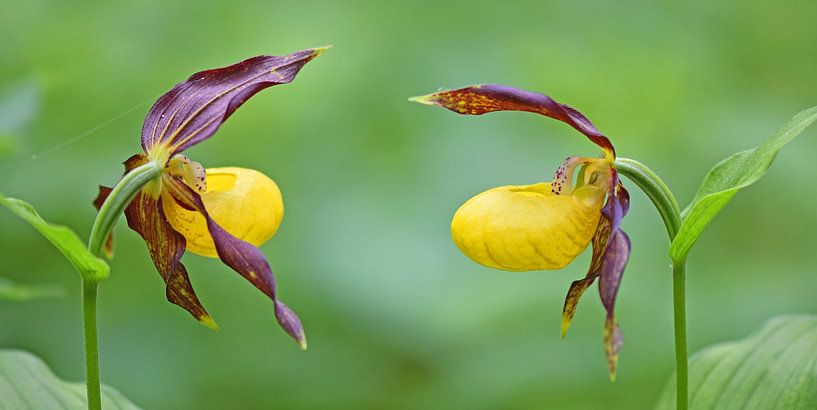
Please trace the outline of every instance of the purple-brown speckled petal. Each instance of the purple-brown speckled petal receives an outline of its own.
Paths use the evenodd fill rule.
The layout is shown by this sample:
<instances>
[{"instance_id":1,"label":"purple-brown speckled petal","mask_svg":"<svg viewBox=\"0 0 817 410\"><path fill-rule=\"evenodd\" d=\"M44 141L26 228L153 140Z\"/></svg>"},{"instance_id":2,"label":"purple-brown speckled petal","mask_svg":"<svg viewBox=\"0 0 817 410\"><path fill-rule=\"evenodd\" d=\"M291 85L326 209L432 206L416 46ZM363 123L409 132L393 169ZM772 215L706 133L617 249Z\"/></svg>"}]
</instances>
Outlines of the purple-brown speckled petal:
<instances>
[{"instance_id":1,"label":"purple-brown speckled petal","mask_svg":"<svg viewBox=\"0 0 817 410\"><path fill-rule=\"evenodd\" d=\"M226 67L198 72L185 81L178 84L158 99L149 112L143 126L141 138L142 147L146 152L155 145L166 144L170 150L170 155L180 152L210 137L229 116L248 99L256 93L267 87L292 82L304 65L322 53L327 48L314 48L300 51L284 56L257 56Z\"/></svg>"},{"instance_id":2,"label":"purple-brown speckled petal","mask_svg":"<svg viewBox=\"0 0 817 410\"><path fill-rule=\"evenodd\" d=\"M210 217L200 196L182 181L176 177L165 175L162 180L165 188L181 206L198 211L206 219L209 232L213 240L220 259L274 301L275 316L280 325L302 348L306 349L306 338L302 324L297 315L277 298L274 275L263 253L256 247L231 235Z\"/></svg>"},{"instance_id":3,"label":"purple-brown speckled petal","mask_svg":"<svg viewBox=\"0 0 817 410\"><path fill-rule=\"evenodd\" d=\"M125 214L129 227L136 232L145 240L152 260L166 285L166 296L169 301L183 308L203 324L213 329L219 329L215 322L202 306L190 282L186 269L180 260L186 249L186 241L184 237L173 229L165 216L160 198L155 198L143 193L138 193L126 209ZM135 155L125 162L126 172L142 164L147 160L141 155Z\"/></svg>"},{"instance_id":4,"label":"purple-brown speckled petal","mask_svg":"<svg viewBox=\"0 0 817 410\"><path fill-rule=\"evenodd\" d=\"M598 287L601 299L607 313L605 323L604 342L611 380L615 378L618 356L623 340L621 332L615 320L614 311L615 300L621 283L623 273L629 258L631 246L629 238L622 230L618 229L613 233L603 257L598 275L599 281Z\"/></svg>"},{"instance_id":5,"label":"purple-brown speckled petal","mask_svg":"<svg viewBox=\"0 0 817 410\"><path fill-rule=\"evenodd\" d=\"M570 287L564 303L562 317L562 337L565 337L574 317L577 305L585 290L598 278L603 275L607 275L605 287L605 292L609 294L611 287L610 280L615 279L619 282L630 253L629 239L620 229L620 223L628 211L630 201L628 192L623 187L614 171L612 179L612 187L609 192L607 202L602 209L602 216L592 241L592 251L591 264L585 277L573 282ZM610 344L605 337L606 346L621 346L620 330L610 331ZM626 254L619 270L614 269L622 256L622 241L626 241ZM608 362L612 356L617 358L618 349L610 348L608 356ZM615 363L611 363L611 375L614 375ZM612 315L612 302L607 314ZM613 291L617 292L617 285ZM615 298L614 292L611 300ZM600 292L602 286L600 281Z\"/></svg>"},{"instance_id":6,"label":"purple-brown speckled petal","mask_svg":"<svg viewBox=\"0 0 817 410\"><path fill-rule=\"evenodd\" d=\"M581 113L568 105L562 104L545 95L496 84L484 84L471 86L454 90L443 91L419 97L415 97L410 100L425 104L436 105L464 115L478 115L498 111L525 111L541 114L561 121L571 126L586 136L593 142L599 146L611 157L615 159L615 151L610 141Z\"/></svg>"},{"instance_id":7,"label":"purple-brown speckled petal","mask_svg":"<svg viewBox=\"0 0 817 410\"><path fill-rule=\"evenodd\" d=\"M598 276L599 272L610 235L611 222L602 216L598 225L592 241L592 251L591 264L584 278L574 281L570 287L564 303L562 317L561 328L561 332L563 339L565 337L574 317L577 306L584 292L594 281Z\"/></svg>"},{"instance_id":8,"label":"purple-brown speckled petal","mask_svg":"<svg viewBox=\"0 0 817 410\"><path fill-rule=\"evenodd\" d=\"M595 280L596 276L592 274L588 274L585 278L572 282L565 299L562 315L561 336L563 338L565 337L569 329L575 314L577 306L582 296L586 290Z\"/></svg>"}]
</instances>

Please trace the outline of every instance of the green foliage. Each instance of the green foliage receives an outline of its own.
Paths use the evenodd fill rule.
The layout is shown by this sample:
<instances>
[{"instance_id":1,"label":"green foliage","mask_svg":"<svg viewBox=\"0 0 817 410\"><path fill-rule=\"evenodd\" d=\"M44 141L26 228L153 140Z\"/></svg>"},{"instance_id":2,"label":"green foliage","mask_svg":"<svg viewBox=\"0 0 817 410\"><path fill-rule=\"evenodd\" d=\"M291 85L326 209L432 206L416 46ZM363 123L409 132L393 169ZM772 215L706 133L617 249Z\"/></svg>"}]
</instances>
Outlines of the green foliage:
<instances>
[{"instance_id":1,"label":"green foliage","mask_svg":"<svg viewBox=\"0 0 817 410\"><path fill-rule=\"evenodd\" d=\"M0 350L0 409L83 409L87 408L84 384L66 382L58 378L41 359L27 352L12 350ZM138 409L138 407L113 388L102 386L102 407L107 410L124 409Z\"/></svg>"},{"instance_id":2,"label":"green foliage","mask_svg":"<svg viewBox=\"0 0 817 410\"><path fill-rule=\"evenodd\" d=\"M683 261L693 245L711 221L740 189L747 187L760 179L772 163L780 149L802 132L806 128L817 120L817 107L813 107L799 113L758 147L732 155L714 166L704 179L694 199L683 213L684 218L680 230L671 245L670 254L673 261Z\"/></svg>"},{"instance_id":3,"label":"green foliage","mask_svg":"<svg viewBox=\"0 0 817 410\"><path fill-rule=\"evenodd\" d=\"M0 157L1 157L13 154L17 152L19 148L19 144L13 135L8 134L4 133L0 133Z\"/></svg>"},{"instance_id":4,"label":"green foliage","mask_svg":"<svg viewBox=\"0 0 817 410\"><path fill-rule=\"evenodd\" d=\"M29 286L16 284L8 279L0 278L0 301L6 300L9 301L28 301L34 299L63 296L63 292L58 288L50 286Z\"/></svg>"},{"instance_id":5,"label":"green foliage","mask_svg":"<svg viewBox=\"0 0 817 410\"><path fill-rule=\"evenodd\" d=\"M4 197L0 193L0 202L15 214L29 223L55 246L71 263L86 280L98 281L107 277L109 273L109 268L106 262L90 253L82 241L75 232L65 226L51 224L42 219L31 205L18 199Z\"/></svg>"},{"instance_id":6,"label":"green foliage","mask_svg":"<svg viewBox=\"0 0 817 410\"><path fill-rule=\"evenodd\" d=\"M139 151L138 137L145 114L158 95L197 69L229 64L241 58L331 42L337 46L311 69L309 79L259 96L235 115L213 140L188 153L207 167L238 166L260 170L279 183L287 210L278 234L262 247L282 284L283 298L297 311L315 340L307 354L299 354L277 330L269 306L226 267L195 255L184 256L192 281L225 326L216 336L166 301L161 281L140 237L118 221L118 252L100 296L103 377L145 408L168 409L470 408L641 409L652 406L671 365L668 273L663 264L667 249L657 214L631 183L633 202L623 228L632 235L633 250L617 305L626 337L618 380L609 384L599 343L600 306L585 306L567 344L559 340L560 311L569 282L587 272L583 262L559 271L504 276L468 262L451 242L449 223L459 204L493 185L547 181L566 155L596 155L596 150L568 127L532 116L502 115L459 119L411 106L404 98L417 93L478 82L500 82L549 94L577 108L612 138L620 155L644 160L674 189L684 191L683 209L715 160L700 150L730 153L759 144L763 138L801 108L816 105L815 52L817 2L812 0L687 2L479 2L456 1L378 2L295 2L239 0L225 2L0 1L1 87L24 75L40 79L44 92L40 112L23 135L13 134L21 148L11 157L0 157L5 172L0 191L30 202L51 221L70 225L86 240L96 185L113 185L122 174L121 161ZM799 202L753 230L761 237L782 226L792 228L773 240L741 240L741 255L757 255L753 264L741 264L717 251L694 255L692 304L718 297L718 314L706 315L692 305L692 337L742 338L742 313L814 310L814 269L803 269L817 244L811 207ZM65 377L80 374L76 299L43 303L0 306L0 346L36 346L37 355L75 364ZM56 283L66 275L67 265L9 213L0 208L2 274L21 284ZM788 183L782 177L776 191L815 204L807 183ZM712 226L722 232L746 232L745 219L723 217ZM102 123L108 125L46 157L39 155ZM778 209L780 197L757 195L751 209ZM817 150L817 139L803 138L791 149ZM801 177L810 175L805 156ZM117 121L107 121L142 103Z\"/></svg>"},{"instance_id":7,"label":"green foliage","mask_svg":"<svg viewBox=\"0 0 817 410\"><path fill-rule=\"evenodd\" d=\"M30 123L39 109L40 101L40 86L32 79L28 79L6 88L0 96L0 157L11 155L17 153L20 147L18 135L24 127Z\"/></svg>"},{"instance_id":8,"label":"green foliage","mask_svg":"<svg viewBox=\"0 0 817 410\"><path fill-rule=\"evenodd\" d=\"M789 410L817 408L817 323L817 315L788 315L771 319L755 333L742 340L712 346L693 356L690 362L690 409L785 409ZM668 382L659 399L656 409L675 409L675 386L674 378Z\"/></svg>"},{"instance_id":9,"label":"green foliage","mask_svg":"<svg viewBox=\"0 0 817 410\"><path fill-rule=\"evenodd\" d=\"M0 132L7 132L18 129L31 121L35 116L38 110L40 97L40 92L38 83L30 79L20 82L5 90L0 98Z\"/></svg>"}]
</instances>

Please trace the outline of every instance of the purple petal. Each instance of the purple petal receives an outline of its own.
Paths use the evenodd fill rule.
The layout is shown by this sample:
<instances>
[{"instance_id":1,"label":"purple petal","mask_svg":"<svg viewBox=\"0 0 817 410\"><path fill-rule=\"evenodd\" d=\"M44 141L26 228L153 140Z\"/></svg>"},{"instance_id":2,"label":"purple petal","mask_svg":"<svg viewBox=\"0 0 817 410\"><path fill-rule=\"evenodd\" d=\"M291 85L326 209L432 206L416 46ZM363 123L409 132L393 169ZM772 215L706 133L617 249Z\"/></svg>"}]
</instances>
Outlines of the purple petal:
<instances>
[{"instance_id":1,"label":"purple petal","mask_svg":"<svg viewBox=\"0 0 817 410\"><path fill-rule=\"evenodd\" d=\"M602 302L609 316L612 316L616 296L618 291L622 276L629 258L631 245L628 236L622 230L617 230L613 235L604 254L599 271L599 290Z\"/></svg>"},{"instance_id":2,"label":"purple petal","mask_svg":"<svg viewBox=\"0 0 817 410\"><path fill-rule=\"evenodd\" d=\"M611 231L615 231L619 229L620 224L622 220L626 215L629 209L630 203L630 199L628 191L624 188L616 173L613 179L614 182L608 194L608 201L602 209L602 216L611 222Z\"/></svg>"},{"instance_id":3,"label":"purple petal","mask_svg":"<svg viewBox=\"0 0 817 410\"><path fill-rule=\"evenodd\" d=\"M426 96L412 98L412 100L420 103L437 105L458 113L466 115L478 115L498 111L525 111L541 114L568 124L586 136L593 142L602 148L614 158L615 151L610 141L581 113L568 105L562 104L545 95L496 84L485 84L434 93Z\"/></svg>"},{"instance_id":4,"label":"purple petal","mask_svg":"<svg viewBox=\"0 0 817 410\"><path fill-rule=\"evenodd\" d=\"M304 65L322 53L327 48L316 48L299 51L285 56L257 56L226 67L199 72L175 87L158 99L149 112L144 123L142 131L142 147L146 152L156 145L166 144L170 147L171 155L184 150L210 137L219 127L239 106L256 93L267 87L291 82Z\"/></svg>"},{"instance_id":5,"label":"purple petal","mask_svg":"<svg viewBox=\"0 0 817 410\"><path fill-rule=\"evenodd\" d=\"M298 317L290 308L280 301L276 300L275 303L275 315L277 320L284 330L298 342L302 349L307 350L307 343L306 338L302 324Z\"/></svg>"},{"instance_id":6,"label":"purple petal","mask_svg":"<svg viewBox=\"0 0 817 410\"><path fill-rule=\"evenodd\" d=\"M207 221L208 229L213 240L219 257L223 262L250 282L275 302L275 316L281 327L303 347L307 346L304 331L300 321L294 312L281 302L277 297L274 275L266 259L261 251L254 246L231 235L210 217L200 196L183 182L175 177L164 175L163 184L173 197L180 205L197 211L203 215Z\"/></svg>"},{"instance_id":7,"label":"purple petal","mask_svg":"<svg viewBox=\"0 0 817 410\"><path fill-rule=\"evenodd\" d=\"M607 314L605 325L604 341L606 354L611 378L615 378L618 355L623 339L614 316L614 309L615 301L625 268L629 258L631 246L628 236L622 230L615 230L604 254L599 272L599 293Z\"/></svg>"},{"instance_id":8,"label":"purple petal","mask_svg":"<svg viewBox=\"0 0 817 410\"><path fill-rule=\"evenodd\" d=\"M613 187L608 195L608 200L602 210L602 216L592 241L592 250L591 264L585 277L572 283L565 300L562 316L562 338L566 335L575 314L577 304L584 292L593 282L596 278L600 278L599 289L605 288L605 293L610 293L611 281L615 281L616 285L611 296L613 301L630 251L629 239L619 228L621 221L629 210L629 195L618 180L617 176L613 177ZM612 311L612 301L609 306L605 303L608 313ZM621 259L615 259L624 255L623 263L617 271ZM607 273L608 271L618 272L614 274ZM622 242L626 242L626 252L624 252L625 244ZM603 286L602 281L608 281Z\"/></svg>"},{"instance_id":9,"label":"purple petal","mask_svg":"<svg viewBox=\"0 0 817 410\"><path fill-rule=\"evenodd\" d=\"M203 324L214 329L218 328L216 324L200 303L190 281L186 269L180 260L185 251L186 241L184 237L173 229L165 216L160 198L154 198L146 194L139 193L126 208L125 213L129 227L138 233L145 240L153 262L166 285L166 296L169 301L183 308ZM127 171L145 162L144 156L133 156L126 163Z\"/></svg>"},{"instance_id":10,"label":"purple petal","mask_svg":"<svg viewBox=\"0 0 817 410\"><path fill-rule=\"evenodd\" d=\"M611 380L615 379L618 356L623 341L623 337L614 317L614 303L629 256L631 247L629 237L619 228L622 220L628 212L630 203L629 193L620 182L618 176L614 171L612 187L608 195L608 200L602 210L602 219L609 227L608 239L602 247L601 257L597 262L594 242L594 265L597 269L597 275L599 279L599 290L602 302L607 312L607 318L605 322L604 342Z\"/></svg>"}]
</instances>

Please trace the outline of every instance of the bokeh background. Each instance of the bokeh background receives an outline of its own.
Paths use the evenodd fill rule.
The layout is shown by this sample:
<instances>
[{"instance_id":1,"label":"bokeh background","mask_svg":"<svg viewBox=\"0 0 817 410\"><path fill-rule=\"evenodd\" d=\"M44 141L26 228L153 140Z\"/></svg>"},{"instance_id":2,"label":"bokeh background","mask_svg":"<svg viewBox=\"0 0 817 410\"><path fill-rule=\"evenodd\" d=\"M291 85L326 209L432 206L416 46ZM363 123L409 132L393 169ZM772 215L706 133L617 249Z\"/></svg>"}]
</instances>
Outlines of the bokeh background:
<instances>
[{"instance_id":1,"label":"bokeh background","mask_svg":"<svg viewBox=\"0 0 817 410\"><path fill-rule=\"evenodd\" d=\"M228 64L256 54L279 54L332 43L335 47L305 68L294 83L265 90L237 112L212 139L187 153L207 166L235 165L258 169L276 179L284 194L287 215L277 235L262 247L276 272L282 298L300 314L308 331L310 350L303 352L276 326L270 301L218 261L190 255L184 259L202 301L223 329L213 333L164 300L163 284L138 236L119 223L111 278L102 284L100 306L102 379L147 409L298 408L525 408L630 409L650 407L673 368L671 290L666 234L654 207L631 183L632 209L623 226L633 240L633 250L616 310L625 336L617 382L608 381L602 346L603 311L594 286L586 295L567 340L559 340L560 309L569 283L586 272L588 254L561 271L512 273L490 270L468 261L449 240L449 221L458 205L489 187L545 181L567 155L596 155L596 148L566 125L527 113L504 113L472 118L406 102L408 96L476 83L497 82L546 93L585 112L614 142L620 155L637 158L659 172L685 205L710 166L733 152L754 146L799 110L817 104L817 1L613 2L348 1L344 2L210 1L77 2L32 0L0 2L0 92L23 95L3 111L0 192L30 201L48 220L66 223L86 237L95 215L90 203L99 184L113 184L122 171L120 162L138 150L142 119L156 97L195 71ZM743 336L776 313L817 311L814 251L817 247L814 180L817 129L811 129L785 149L763 181L738 195L696 245L688 265L689 340L692 349ZM68 263L33 229L0 208L0 275L23 285L59 285L66 296L23 303L0 302L0 348L23 348L40 356L64 379L83 380L79 280ZM79 140L60 145L100 125L105 126Z\"/></svg>"}]
</instances>

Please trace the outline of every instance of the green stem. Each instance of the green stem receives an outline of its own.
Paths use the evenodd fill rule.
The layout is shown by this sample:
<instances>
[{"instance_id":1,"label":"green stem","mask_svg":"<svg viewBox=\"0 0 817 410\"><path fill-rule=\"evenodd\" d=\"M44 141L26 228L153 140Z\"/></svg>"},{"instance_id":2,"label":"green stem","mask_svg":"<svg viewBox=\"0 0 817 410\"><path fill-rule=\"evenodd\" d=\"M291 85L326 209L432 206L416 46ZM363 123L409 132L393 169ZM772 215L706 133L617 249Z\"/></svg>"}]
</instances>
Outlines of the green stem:
<instances>
[{"instance_id":1,"label":"green stem","mask_svg":"<svg viewBox=\"0 0 817 410\"><path fill-rule=\"evenodd\" d=\"M673 263L673 288L674 310L675 347L676 361L676 408L680 410L686 410L688 407L688 365L686 327L685 296L685 260L678 263Z\"/></svg>"},{"instance_id":2,"label":"green stem","mask_svg":"<svg viewBox=\"0 0 817 410\"><path fill-rule=\"evenodd\" d=\"M126 207L140 190L145 185L160 176L162 169L156 162L151 161L133 169L125 175L113 189L106 200L100 208L91 231L88 248L95 255L100 256L106 240L113 227Z\"/></svg>"},{"instance_id":3,"label":"green stem","mask_svg":"<svg viewBox=\"0 0 817 410\"><path fill-rule=\"evenodd\" d=\"M622 174L626 176L639 186L651 200L655 205L665 224L670 240L674 239L681 225L680 209L672 193L665 183L651 170L647 167L639 162L632 159L624 158L618 158L615 163L616 169Z\"/></svg>"},{"instance_id":4,"label":"green stem","mask_svg":"<svg viewBox=\"0 0 817 410\"><path fill-rule=\"evenodd\" d=\"M101 396L99 371L98 348L97 315L97 295L98 283L83 280L83 291L82 295L83 307L83 314L86 379L88 402L88 410L101 410Z\"/></svg>"},{"instance_id":5,"label":"green stem","mask_svg":"<svg viewBox=\"0 0 817 410\"><path fill-rule=\"evenodd\" d=\"M152 161L135 168L127 173L111 191L109 195L100 208L91 231L88 248L94 255L101 256L104 245L114 226L126 207L136 195L145 185L159 177L162 169L157 163ZM83 323L88 410L101 410L101 389L99 371L98 333L97 326L97 299L99 282L105 277L82 274Z\"/></svg>"},{"instance_id":6,"label":"green stem","mask_svg":"<svg viewBox=\"0 0 817 410\"><path fill-rule=\"evenodd\" d=\"M645 192L656 207L664 222L670 241L674 239L680 229L681 223L680 209L672 193L665 183L649 168L637 161L625 158L618 158L615 163L617 170L630 179ZM676 365L676 407L680 410L688 409L688 366L686 324L685 280L685 260L673 261L673 303Z\"/></svg>"}]
</instances>

